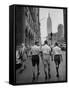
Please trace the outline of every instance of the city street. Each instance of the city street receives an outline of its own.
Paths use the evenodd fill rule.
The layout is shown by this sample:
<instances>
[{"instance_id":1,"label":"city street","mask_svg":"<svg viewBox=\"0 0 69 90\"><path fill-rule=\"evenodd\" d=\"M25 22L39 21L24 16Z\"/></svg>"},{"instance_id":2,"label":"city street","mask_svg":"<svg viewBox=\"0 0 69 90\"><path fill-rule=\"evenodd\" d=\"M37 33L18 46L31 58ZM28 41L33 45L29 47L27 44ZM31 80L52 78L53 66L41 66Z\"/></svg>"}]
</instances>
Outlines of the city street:
<instances>
[{"instance_id":1,"label":"city street","mask_svg":"<svg viewBox=\"0 0 69 90\"><path fill-rule=\"evenodd\" d=\"M59 76L60 74L59 80L56 76L56 70L54 61L51 61L50 59L50 69L51 73L50 71L51 75L51 79L46 80L46 82L55 81L64 81L66 76L66 52L63 51L63 60L60 65L59 68ZM20 73L20 71L22 67L20 69L16 70L16 83L31 83L32 81L32 65L30 57L26 62L26 66L25 70ZM41 58L40 59L40 74L38 80L39 81L35 80L35 82L45 82L45 77L43 64ZM36 72L37 74L37 71Z\"/></svg>"}]
</instances>

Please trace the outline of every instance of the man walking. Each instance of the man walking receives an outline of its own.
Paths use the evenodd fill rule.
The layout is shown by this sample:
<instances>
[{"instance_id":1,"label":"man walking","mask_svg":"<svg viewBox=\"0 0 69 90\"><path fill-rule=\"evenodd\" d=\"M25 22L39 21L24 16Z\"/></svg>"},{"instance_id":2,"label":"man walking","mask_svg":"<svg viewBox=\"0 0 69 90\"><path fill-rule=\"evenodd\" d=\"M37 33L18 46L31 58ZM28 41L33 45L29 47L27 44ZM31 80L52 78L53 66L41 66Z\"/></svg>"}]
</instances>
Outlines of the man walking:
<instances>
[{"instance_id":1,"label":"man walking","mask_svg":"<svg viewBox=\"0 0 69 90\"><path fill-rule=\"evenodd\" d=\"M55 62L57 75L56 76L58 79L59 77L59 70L58 72L59 68L59 65L62 59L62 52L60 46L59 48L57 41L55 44L55 48L54 46L53 50L54 62Z\"/></svg>"},{"instance_id":2,"label":"man walking","mask_svg":"<svg viewBox=\"0 0 69 90\"><path fill-rule=\"evenodd\" d=\"M38 80L39 72L39 54L40 48L39 50L38 42L35 42L35 46L34 44L31 48L32 60L33 73L33 80L35 80L35 67L37 64L37 78Z\"/></svg>"},{"instance_id":3,"label":"man walking","mask_svg":"<svg viewBox=\"0 0 69 90\"><path fill-rule=\"evenodd\" d=\"M23 42L19 51L19 55L20 55L19 59L21 59L21 62L22 66L19 73L21 73L25 70L26 66L25 63L27 59L26 50L25 44Z\"/></svg>"},{"instance_id":4,"label":"man walking","mask_svg":"<svg viewBox=\"0 0 69 90\"><path fill-rule=\"evenodd\" d=\"M50 56L51 50L50 46L49 46L47 41L45 41L44 44L44 46L42 46L42 55L43 53L42 57L44 66L45 78L46 81L47 79L47 70L48 72L48 77L50 78L51 77L50 72Z\"/></svg>"}]
</instances>

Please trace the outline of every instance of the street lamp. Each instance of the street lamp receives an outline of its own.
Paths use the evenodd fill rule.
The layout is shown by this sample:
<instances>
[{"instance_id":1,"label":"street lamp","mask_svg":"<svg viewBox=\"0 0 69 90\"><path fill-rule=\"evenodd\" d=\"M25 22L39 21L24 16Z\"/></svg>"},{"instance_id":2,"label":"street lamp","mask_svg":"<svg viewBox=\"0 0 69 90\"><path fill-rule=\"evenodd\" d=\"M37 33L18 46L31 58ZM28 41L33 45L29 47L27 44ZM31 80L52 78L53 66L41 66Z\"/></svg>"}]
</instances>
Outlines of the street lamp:
<instances>
[{"instance_id":1,"label":"street lamp","mask_svg":"<svg viewBox=\"0 0 69 90\"><path fill-rule=\"evenodd\" d=\"M51 46L52 44L52 34L53 36L52 32L50 33L51 39Z\"/></svg>"},{"instance_id":2,"label":"street lamp","mask_svg":"<svg viewBox=\"0 0 69 90\"><path fill-rule=\"evenodd\" d=\"M51 39L51 47L52 45L52 39L53 33L52 32L50 33ZM52 50L52 46L51 48L51 58L53 62L53 60Z\"/></svg>"}]
</instances>

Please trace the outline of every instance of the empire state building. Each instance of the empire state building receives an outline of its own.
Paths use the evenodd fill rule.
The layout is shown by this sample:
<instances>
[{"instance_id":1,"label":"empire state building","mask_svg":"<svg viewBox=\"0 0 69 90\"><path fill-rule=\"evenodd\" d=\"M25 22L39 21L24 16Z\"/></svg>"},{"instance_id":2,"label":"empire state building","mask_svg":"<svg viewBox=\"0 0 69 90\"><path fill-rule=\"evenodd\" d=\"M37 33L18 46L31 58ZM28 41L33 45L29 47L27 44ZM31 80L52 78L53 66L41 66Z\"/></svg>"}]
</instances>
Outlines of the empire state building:
<instances>
[{"instance_id":1,"label":"empire state building","mask_svg":"<svg viewBox=\"0 0 69 90\"><path fill-rule=\"evenodd\" d=\"M48 14L47 23L47 34L49 35L52 31L52 23L50 15L50 13Z\"/></svg>"}]
</instances>

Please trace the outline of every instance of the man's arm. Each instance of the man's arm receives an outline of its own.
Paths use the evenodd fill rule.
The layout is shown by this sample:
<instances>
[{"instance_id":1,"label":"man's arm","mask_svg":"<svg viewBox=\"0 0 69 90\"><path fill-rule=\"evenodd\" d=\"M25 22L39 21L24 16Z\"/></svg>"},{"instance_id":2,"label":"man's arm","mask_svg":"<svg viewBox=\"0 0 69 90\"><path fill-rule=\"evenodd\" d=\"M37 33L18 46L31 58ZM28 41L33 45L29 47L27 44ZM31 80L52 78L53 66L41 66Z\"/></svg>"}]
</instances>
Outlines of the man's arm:
<instances>
[{"instance_id":1,"label":"man's arm","mask_svg":"<svg viewBox=\"0 0 69 90\"><path fill-rule=\"evenodd\" d=\"M32 48L31 46L30 51L31 57L32 55Z\"/></svg>"},{"instance_id":2,"label":"man's arm","mask_svg":"<svg viewBox=\"0 0 69 90\"><path fill-rule=\"evenodd\" d=\"M62 55L62 51L60 47L60 56L62 62L63 60Z\"/></svg>"},{"instance_id":3,"label":"man's arm","mask_svg":"<svg viewBox=\"0 0 69 90\"><path fill-rule=\"evenodd\" d=\"M42 61L43 59L43 55L42 48L40 48L40 54Z\"/></svg>"},{"instance_id":4,"label":"man's arm","mask_svg":"<svg viewBox=\"0 0 69 90\"><path fill-rule=\"evenodd\" d=\"M52 58L52 62L54 59L54 49L52 47L52 53L51 51Z\"/></svg>"}]
</instances>

